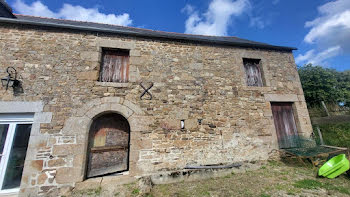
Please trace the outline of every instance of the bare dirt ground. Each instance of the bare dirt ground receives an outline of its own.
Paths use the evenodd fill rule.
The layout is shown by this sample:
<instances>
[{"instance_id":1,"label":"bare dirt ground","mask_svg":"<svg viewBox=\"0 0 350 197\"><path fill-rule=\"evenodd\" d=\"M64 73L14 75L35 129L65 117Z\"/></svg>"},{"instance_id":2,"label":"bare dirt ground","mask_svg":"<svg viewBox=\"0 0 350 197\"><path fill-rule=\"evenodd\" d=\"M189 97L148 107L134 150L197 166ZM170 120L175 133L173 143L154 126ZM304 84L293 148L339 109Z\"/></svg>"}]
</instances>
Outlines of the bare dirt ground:
<instances>
[{"instance_id":1,"label":"bare dirt ground","mask_svg":"<svg viewBox=\"0 0 350 197\"><path fill-rule=\"evenodd\" d=\"M307 197L312 196L350 196L350 178L345 174L334 179L318 178L316 176L318 168L314 168L309 166L273 161L269 161L257 170L248 171L241 173L232 173L223 177L215 178L192 182L182 182L173 184L155 185L149 193L142 193L138 187L137 183L125 185L118 190L114 190L113 194L102 188L86 192L81 191L73 196L132 196L161 197L203 197L207 196L215 197L248 196L268 197L269 196L303 196Z\"/></svg>"}]
</instances>

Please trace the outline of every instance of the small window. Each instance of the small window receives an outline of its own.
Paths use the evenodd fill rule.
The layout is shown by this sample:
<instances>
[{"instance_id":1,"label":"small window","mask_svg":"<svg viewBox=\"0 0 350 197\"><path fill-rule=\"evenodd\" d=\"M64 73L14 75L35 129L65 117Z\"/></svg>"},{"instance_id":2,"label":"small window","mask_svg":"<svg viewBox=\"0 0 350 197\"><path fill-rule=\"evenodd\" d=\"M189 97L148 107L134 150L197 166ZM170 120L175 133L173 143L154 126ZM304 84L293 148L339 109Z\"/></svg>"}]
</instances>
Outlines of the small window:
<instances>
[{"instance_id":1,"label":"small window","mask_svg":"<svg viewBox=\"0 0 350 197\"><path fill-rule=\"evenodd\" d=\"M253 59L243 58L243 60L246 76L246 82L248 86L255 86L262 87L263 85L262 74L261 70L260 59Z\"/></svg>"},{"instance_id":2,"label":"small window","mask_svg":"<svg viewBox=\"0 0 350 197\"><path fill-rule=\"evenodd\" d=\"M119 82L123 83L128 82L129 74L129 51L127 50L113 50L109 49L107 50L103 50L101 68L99 81L104 82Z\"/></svg>"}]
</instances>

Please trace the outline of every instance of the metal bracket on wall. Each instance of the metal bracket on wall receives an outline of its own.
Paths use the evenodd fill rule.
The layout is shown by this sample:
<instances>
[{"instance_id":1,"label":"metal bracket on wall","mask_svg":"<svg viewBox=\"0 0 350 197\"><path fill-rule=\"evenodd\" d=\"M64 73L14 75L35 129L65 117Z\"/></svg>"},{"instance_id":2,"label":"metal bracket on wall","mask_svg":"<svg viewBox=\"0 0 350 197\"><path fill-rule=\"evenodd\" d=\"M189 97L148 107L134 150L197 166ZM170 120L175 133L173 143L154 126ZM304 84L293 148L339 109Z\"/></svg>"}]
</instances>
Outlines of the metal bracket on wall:
<instances>
[{"instance_id":1,"label":"metal bracket on wall","mask_svg":"<svg viewBox=\"0 0 350 197\"><path fill-rule=\"evenodd\" d=\"M140 96L141 101L142 99L142 97L146 94L148 94L150 96L149 99L146 100L152 100L152 95L149 91L153 86L154 85L152 81L150 85L148 88L145 88L142 83L141 81L140 85L144 90L144 91Z\"/></svg>"}]
</instances>

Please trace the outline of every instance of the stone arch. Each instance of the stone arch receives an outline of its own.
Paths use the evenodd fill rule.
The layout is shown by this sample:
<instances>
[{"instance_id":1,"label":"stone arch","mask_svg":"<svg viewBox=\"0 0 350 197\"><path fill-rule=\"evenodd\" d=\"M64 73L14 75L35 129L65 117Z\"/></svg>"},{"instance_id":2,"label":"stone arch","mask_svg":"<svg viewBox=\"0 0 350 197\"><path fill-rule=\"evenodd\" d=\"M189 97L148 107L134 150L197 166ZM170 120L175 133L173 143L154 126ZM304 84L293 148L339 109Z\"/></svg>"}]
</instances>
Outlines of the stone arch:
<instances>
[{"instance_id":1,"label":"stone arch","mask_svg":"<svg viewBox=\"0 0 350 197\"><path fill-rule=\"evenodd\" d=\"M102 98L94 99L86 103L81 107L73 112L73 116L67 119L63 128L60 132L64 135L76 135L76 140L74 145L75 147L75 151L74 160L71 167L78 171L77 178L67 182L76 182L83 181L85 177L87 159L86 154L88 150L88 142L89 130L94 118L102 114L107 113L116 113L121 115L127 119L130 126L130 152L133 151L132 142L136 137L134 132L144 130L147 126L139 123L141 119L146 118L145 114L141 108L132 102L124 99L120 97L106 97ZM135 154L132 156L137 157L137 155ZM130 165L130 170L132 167Z\"/></svg>"},{"instance_id":2,"label":"stone arch","mask_svg":"<svg viewBox=\"0 0 350 197\"><path fill-rule=\"evenodd\" d=\"M118 113L112 112L106 112L100 114L93 118L93 122L90 127L89 132L88 140L87 163L86 178L88 178L119 172L128 171L129 169L130 136L130 126L128 121L125 117Z\"/></svg>"}]
</instances>

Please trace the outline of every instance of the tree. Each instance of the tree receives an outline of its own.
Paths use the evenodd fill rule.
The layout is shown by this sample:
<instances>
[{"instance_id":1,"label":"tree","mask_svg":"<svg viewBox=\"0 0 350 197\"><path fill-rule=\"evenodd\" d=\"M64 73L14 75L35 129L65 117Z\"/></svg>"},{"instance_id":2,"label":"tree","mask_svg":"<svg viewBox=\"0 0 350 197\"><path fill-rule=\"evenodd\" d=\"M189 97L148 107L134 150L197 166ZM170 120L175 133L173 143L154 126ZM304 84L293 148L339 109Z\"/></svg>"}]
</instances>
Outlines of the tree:
<instances>
[{"instance_id":1,"label":"tree","mask_svg":"<svg viewBox=\"0 0 350 197\"><path fill-rule=\"evenodd\" d=\"M338 87L342 93L343 94L343 98L341 98L341 102L343 102L346 106L350 107L350 71L348 70L349 71L339 72L337 73Z\"/></svg>"},{"instance_id":2,"label":"tree","mask_svg":"<svg viewBox=\"0 0 350 197\"><path fill-rule=\"evenodd\" d=\"M345 95L344 90L347 86L350 90L350 83L349 84L350 75L344 75L340 73L333 69L324 68L320 66L313 66L312 63L298 68L300 78L303 88L306 100L309 106L316 106L320 105L321 101L332 104L336 104L340 102L344 102ZM339 82L342 81L342 83Z\"/></svg>"}]
</instances>

